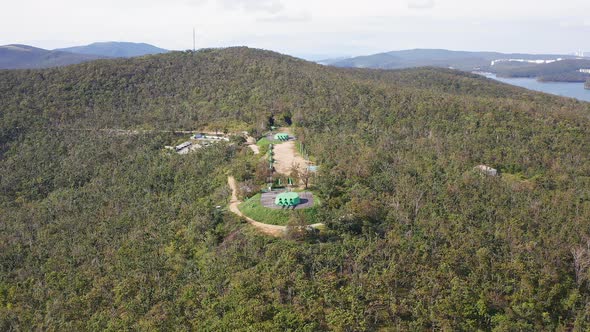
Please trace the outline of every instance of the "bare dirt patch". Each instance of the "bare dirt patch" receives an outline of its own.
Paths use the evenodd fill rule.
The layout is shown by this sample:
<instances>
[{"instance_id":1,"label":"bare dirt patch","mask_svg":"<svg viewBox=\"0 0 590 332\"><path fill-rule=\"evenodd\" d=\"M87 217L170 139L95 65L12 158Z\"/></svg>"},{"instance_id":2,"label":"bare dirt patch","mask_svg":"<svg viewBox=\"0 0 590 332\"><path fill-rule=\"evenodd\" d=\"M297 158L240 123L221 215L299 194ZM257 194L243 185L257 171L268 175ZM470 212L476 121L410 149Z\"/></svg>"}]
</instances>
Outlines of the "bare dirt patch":
<instances>
[{"instance_id":1,"label":"bare dirt patch","mask_svg":"<svg viewBox=\"0 0 590 332\"><path fill-rule=\"evenodd\" d=\"M298 154L295 148L295 141L290 141L280 144L274 145L274 157L275 161L274 165L276 172L289 176L291 172L294 165L296 166L300 173L304 172L308 165L306 160Z\"/></svg>"},{"instance_id":2,"label":"bare dirt patch","mask_svg":"<svg viewBox=\"0 0 590 332\"><path fill-rule=\"evenodd\" d=\"M248 146L254 153L255 155L260 154L260 152L259 147L255 144L248 144Z\"/></svg>"}]
</instances>

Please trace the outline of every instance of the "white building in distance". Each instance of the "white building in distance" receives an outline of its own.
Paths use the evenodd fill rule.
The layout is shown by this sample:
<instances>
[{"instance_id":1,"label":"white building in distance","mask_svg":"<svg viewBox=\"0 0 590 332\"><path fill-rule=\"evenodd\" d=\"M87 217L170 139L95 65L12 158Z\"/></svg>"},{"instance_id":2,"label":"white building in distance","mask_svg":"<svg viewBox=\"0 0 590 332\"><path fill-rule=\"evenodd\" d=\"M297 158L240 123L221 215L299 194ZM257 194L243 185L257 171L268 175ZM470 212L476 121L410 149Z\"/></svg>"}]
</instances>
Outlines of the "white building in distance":
<instances>
[{"instance_id":1,"label":"white building in distance","mask_svg":"<svg viewBox=\"0 0 590 332\"><path fill-rule=\"evenodd\" d=\"M559 58L555 59L546 60L540 59L531 59L533 60L525 59L500 59L491 61L491 66L493 66L501 62L519 62L523 63L540 64L547 64L555 62L565 60L562 58Z\"/></svg>"}]
</instances>

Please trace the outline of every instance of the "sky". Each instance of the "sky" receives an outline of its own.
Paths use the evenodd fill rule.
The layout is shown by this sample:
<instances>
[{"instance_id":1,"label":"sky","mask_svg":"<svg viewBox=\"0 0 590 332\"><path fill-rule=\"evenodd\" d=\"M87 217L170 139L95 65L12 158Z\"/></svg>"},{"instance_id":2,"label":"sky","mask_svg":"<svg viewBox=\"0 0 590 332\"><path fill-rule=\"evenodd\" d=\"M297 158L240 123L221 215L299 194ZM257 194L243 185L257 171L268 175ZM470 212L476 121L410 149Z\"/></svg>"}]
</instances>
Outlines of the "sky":
<instances>
[{"instance_id":1,"label":"sky","mask_svg":"<svg viewBox=\"0 0 590 332\"><path fill-rule=\"evenodd\" d=\"M197 30L196 47L201 48L208 47L245 46L268 49L315 60L334 57L363 55L395 50L418 48L442 48L456 50L537 53L570 53L578 51L590 52L590 0L376 0L112 0L25 0L7 1L0 8L0 45L18 43L50 49L88 44L97 41L123 41L144 42L168 49L181 50L192 48L192 28Z\"/></svg>"}]
</instances>

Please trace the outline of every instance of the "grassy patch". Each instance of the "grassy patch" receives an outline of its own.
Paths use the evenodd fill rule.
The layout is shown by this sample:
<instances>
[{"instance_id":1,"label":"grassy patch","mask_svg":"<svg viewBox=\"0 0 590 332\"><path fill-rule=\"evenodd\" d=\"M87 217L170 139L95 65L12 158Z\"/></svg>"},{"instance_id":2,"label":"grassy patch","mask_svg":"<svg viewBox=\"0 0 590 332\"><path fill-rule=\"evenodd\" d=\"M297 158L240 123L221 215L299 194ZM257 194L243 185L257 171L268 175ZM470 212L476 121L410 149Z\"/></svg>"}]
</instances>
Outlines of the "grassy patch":
<instances>
[{"instance_id":1,"label":"grassy patch","mask_svg":"<svg viewBox=\"0 0 590 332\"><path fill-rule=\"evenodd\" d=\"M264 155L268 152L269 148L269 146L272 142L266 137L264 137L259 140L258 140L256 144L259 146L260 152L263 156Z\"/></svg>"},{"instance_id":2,"label":"grassy patch","mask_svg":"<svg viewBox=\"0 0 590 332\"><path fill-rule=\"evenodd\" d=\"M266 137L262 137L264 138L259 139L257 143L256 144L261 148L268 147L272 142Z\"/></svg>"},{"instance_id":3,"label":"grassy patch","mask_svg":"<svg viewBox=\"0 0 590 332\"><path fill-rule=\"evenodd\" d=\"M262 206L260 199L262 194L258 194L239 205L239 208L243 214L257 221L268 224L279 225L286 225L288 222L293 210L272 209ZM314 194L314 206L310 208L299 210L304 213L306 220L310 225L318 222L318 211L320 203Z\"/></svg>"}]
</instances>

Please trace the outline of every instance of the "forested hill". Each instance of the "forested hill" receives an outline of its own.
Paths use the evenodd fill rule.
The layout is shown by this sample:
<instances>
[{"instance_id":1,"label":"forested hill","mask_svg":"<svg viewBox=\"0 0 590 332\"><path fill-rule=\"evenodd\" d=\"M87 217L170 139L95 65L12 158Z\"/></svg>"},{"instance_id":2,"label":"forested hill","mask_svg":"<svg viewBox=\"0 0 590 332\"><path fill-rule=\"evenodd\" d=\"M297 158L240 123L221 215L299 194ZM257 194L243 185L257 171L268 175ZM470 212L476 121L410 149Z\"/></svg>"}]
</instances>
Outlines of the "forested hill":
<instances>
[{"instance_id":1,"label":"forested hill","mask_svg":"<svg viewBox=\"0 0 590 332\"><path fill-rule=\"evenodd\" d=\"M433 68L394 71L329 68L271 52L242 48L179 52L129 59L102 60L55 69L0 71L0 330L308 330L371 331L378 330L587 330L590 324L590 104L508 86L475 75ZM115 135L98 129L188 129L249 130L255 137L271 125L291 125L321 169L312 186L322 203L317 219L327 225L324 233L298 241L266 238L220 207L228 205L227 174L235 175L238 181L258 184L256 170L261 160L236 144L218 145L184 156L166 154L161 148L180 138L156 131ZM486 176L473 169L481 163L498 169L501 176Z\"/></svg>"},{"instance_id":2,"label":"forested hill","mask_svg":"<svg viewBox=\"0 0 590 332\"><path fill-rule=\"evenodd\" d=\"M590 74L580 72L578 69L590 67L590 60L584 59L568 60L559 61L547 64L521 64L501 63L496 65L494 71L498 76L505 77L535 77L542 81L585 82L590 76Z\"/></svg>"},{"instance_id":3,"label":"forested hill","mask_svg":"<svg viewBox=\"0 0 590 332\"><path fill-rule=\"evenodd\" d=\"M206 50L195 53L181 52L131 59L103 60L71 66L41 70L4 71L0 77L0 91L3 95L5 117L26 112L36 112L34 117L22 117L22 121L47 120L59 125L74 123L88 123L93 127L119 127L128 128L143 126L166 129L192 128L218 121L224 123L228 120L260 125L270 114L293 113L297 116L323 108L329 109L338 121L351 112L342 112L340 103L353 105L365 89L391 94L402 93L407 95L440 93L477 97L503 97L525 102L536 101L541 109L569 105L574 110L577 102L534 93L521 89L514 88L474 75L443 69L424 69L393 71L346 69L329 68L275 53L244 48L232 48L221 50ZM23 130L29 126L11 126Z\"/></svg>"}]
</instances>

